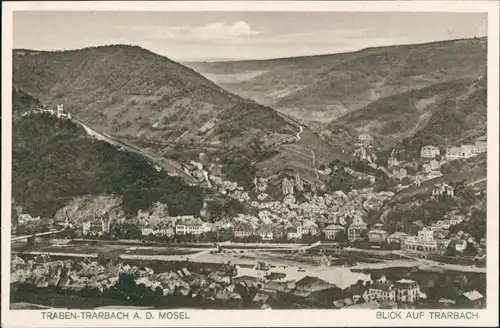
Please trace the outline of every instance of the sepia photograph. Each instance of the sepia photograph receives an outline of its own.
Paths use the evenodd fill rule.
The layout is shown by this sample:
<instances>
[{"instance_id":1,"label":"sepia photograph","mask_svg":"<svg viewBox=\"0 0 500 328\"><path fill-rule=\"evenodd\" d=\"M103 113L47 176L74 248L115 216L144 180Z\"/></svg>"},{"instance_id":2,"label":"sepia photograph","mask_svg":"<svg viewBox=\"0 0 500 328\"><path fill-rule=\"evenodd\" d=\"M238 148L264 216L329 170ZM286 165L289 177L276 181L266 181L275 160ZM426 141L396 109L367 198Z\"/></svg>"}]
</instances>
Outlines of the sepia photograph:
<instances>
[{"instance_id":1,"label":"sepia photograph","mask_svg":"<svg viewBox=\"0 0 500 328\"><path fill-rule=\"evenodd\" d=\"M486 206L498 197L498 169L498 31L491 35L489 11L446 11L342 10L318 11L221 8L224 4L209 10L186 10L150 9L120 10L118 1L112 10L70 5L57 9L55 4L10 11L9 58L9 84L2 86L2 96L12 96L2 104L2 141L8 133L8 148L2 143L2 177L8 189L2 195L2 253L3 308L20 321L19 313L42 313L32 318L48 325L69 324L67 319L136 320L133 310L149 310L140 319L183 320L185 326L194 315L201 321L201 310L218 310L230 319L235 310L252 310L253 317L279 310L329 310L324 316L346 316L342 310L368 310L375 326L388 323L377 319L425 318L457 325L474 323L484 311L498 309L498 222L491 233L488 219L498 220L498 207ZM494 72L494 110L488 90L488 72ZM490 46L495 49L496 63L491 62ZM493 269L495 285L490 281L489 268ZM497 112L492 126L490 110Z\"/></svg>"}]
</instances>

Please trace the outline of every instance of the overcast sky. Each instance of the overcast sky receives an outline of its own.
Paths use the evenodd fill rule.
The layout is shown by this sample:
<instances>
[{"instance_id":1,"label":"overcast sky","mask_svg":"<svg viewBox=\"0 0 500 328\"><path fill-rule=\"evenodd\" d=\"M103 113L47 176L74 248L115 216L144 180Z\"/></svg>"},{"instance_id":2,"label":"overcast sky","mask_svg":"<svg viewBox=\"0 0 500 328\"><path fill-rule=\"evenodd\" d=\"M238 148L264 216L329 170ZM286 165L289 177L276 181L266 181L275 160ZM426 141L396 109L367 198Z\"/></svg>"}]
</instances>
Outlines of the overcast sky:
<instances>
[{"instance_id":1,"label":"overcast sky","mask_svg":"<svg viewBox=\"0 0 500 328\"><path fill-rule=\"evenodd\" d=\"M77 49L95 45L126 44L138 45L177 61L201 61L274 58L352 51L374 46L419 43L441 40L487 36L486 14L478 13L404 13L278 12L76 12L14 12L13 48L52 50Z\"/></svg>"}]
</instances>

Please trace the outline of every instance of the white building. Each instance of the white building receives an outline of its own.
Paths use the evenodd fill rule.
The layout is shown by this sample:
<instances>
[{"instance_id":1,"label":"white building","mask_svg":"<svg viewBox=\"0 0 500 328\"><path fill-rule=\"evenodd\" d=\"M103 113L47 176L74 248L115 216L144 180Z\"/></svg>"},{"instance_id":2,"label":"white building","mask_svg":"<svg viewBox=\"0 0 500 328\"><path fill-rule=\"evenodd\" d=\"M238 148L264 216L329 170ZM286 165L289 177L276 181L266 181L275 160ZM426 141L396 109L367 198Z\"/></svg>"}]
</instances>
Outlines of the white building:
<instances>
[{"instance_id":1,"label":"white building","mask_svg":"<svg viewBox=\"0 0 500 328\"><path fill-rule=\"evenodd\" d=\"M450 228L450 224L449 221L440 220L435 223L432 224L431 229L434 231L448 230Z\"/></svg>"},{"instance_id":2,"label":"white building","mask_svg":"<svg viewBox=\"0 0 500 328\"><path fill-rule=\"evenodd\" d=\"M426 242L433 241L434 239L434 232L430 229L425 227L418 231L417 237L421 240Z\"/></svg>"},{"instance_id":3,"label":"white building","mask_svg":"<svg viewBox=\"0 0 500 328\"><path fill-rule=\"evenodd\" d=\"M469 146L465 145L467 146L454 147L450 147L446 149L446 156L445 154L446 159L450 161L453 160L462 159L466 159L471 157L474 155L472 146Z\"/></svg>"},{"instance_id":4,"label":"white building","mask_svg":"<svg viewBox=\"0 0 500 328\"><path fill-rule=\"evenodd\" d=\"M41 220L40 219L40 217L32 217L31 215L27 214L20 214L18 217L18 224L25 224L29 222L33 222Z\"/></svg>"},{"instance_id":5,"label":"white building","mask_svg":"<svg viewBox=\"0 0 500 328\"><path fill-rule=\"evenodd\" d=\"M401 244L406 237L408 236L406 233L402 232L396 232L387 237L387 242L390 243L394 243Z\"/></svg>"},{"instance_id":6,"label":"white building","mask_svg":"<svg viewBox=\"0 0 500 328\"><path fill-rule=\"evenodd\" d=\"M287 235L287 239L301 239L303 234L302 227L302 226L298 225L300 226L291 227L287 228L286 231Z\"/></svg>"},{"instance_id":7,"label":"white building","mask_svg":"<svg viewBox=\"0 0 500 328\"><path fill-rule=\"evenodd\" d=\"M158 225L154 226L148 225L146 225L141 227L141 234L144 236L154 235L157 236L170 236L175 234L174 227L169 225Z\"/></svg>"},{"instance_id":8,"label":"white building","mask_svg":"<svg viewBox=\"0 0 500 328\"><path fill-rule=\"evenodd\" d=\"M462 240L455 243L455 248L457 252L461 253L466 250L467 245L467 241L466 240Z\"/></svg>"},{"instance_id":9,"label":"white building","mask_svg":"<svg viewBox=\"0 0 500 328\"><path fill-rule=\"evenodd\" d=\"M358 136L358 142L362 143L363 144L368 144L372 143L374 139L373 138L370 134L362 134Z\"/></svg>"},{"instance_id":10,"label":"white building","mask_svg":"<svg viewBox=\"0 0 500 328\"><path fill-rule=\"evenodd\" d=\"M175 233L179 235L191 234L196 235L202 234L204 232L205 228L201 219L197 219L191 216L185 216L187 217L182 217L176 221L175 229Z\"/></svg>"},{"instance_id":11,"label":"white building","mask_svg":"<svg viewBox=\"0 0 500 328\"><path fill-rule=\"evenodd\" d=\"M421 298L421 293L419 285L416 281L408 279L401 279L396 281L395 285L396 293L396 301L400 302L409 303L413 303Z\"/></svg>"},{"instance_id":12,"label":"white building","mask_svg":"<svg viewBox=\"0 0 500 328\"><path fill-rule=\"evenodd\" d=\"M319 233L319 229L318 225L313 222L308 222L302 226L302 232L303 234L318 235Z\"/></svg>"},{"instance_id":13,"label":"white building","mask_svg":"<svg viewBox=\"0 0 500 328\"><path fill-rule=\"evenodd\" d=\"M406 251L414 252L433 253L441 253L445 251L451 241L449 240L438 239L434 238L435 231L433 229L424 227L423 229L419 231L417 236L408 236L403 240L402 245L402 249Z\"/></svg>"},{"instance_id":14,"label":"white building","mask_svg":"<svg viewBox=\"0 0 500 328\"><path fill-rule=\"evenodd\" d=\"M96 219L92 221L86 221L82 223L82 231L83 235L102 235L110 232L111 225L111 221L109 220L104 220Z\"/></svg>"},{"instance_id":15,"label":"white building","mask_svg":"<svg viewBox=\"0 0 500 328\"><path fill-rule=\"evenodd\" d=\"M421 158L428 158L430 159L440 155L440 149L437 147L432 145L428 145L421 148Z\"/></svg>"},{"instance_id":16,"label":"white building","mask_svg":"<svg viewBox=\"0 0 500 328\"><path fill-rule=\"evenodd\" d=\"M385 282L375 282L369 286L368 290L368 294L370 298L370 300L384 300L395 301L396 299L396 291L393 284Z\"/></svg>"},{"instance_id":17,"label":"white building","mask_svg":"<svg viewBox=\"0 0 500 328\"><path fill-rule=\"evenodd\" d=\"M434 185L432 192L432 197L439 197L441 196L454 197L454 191L453 187L445 183L442 183Z\"/></svg>"}]
</instances>

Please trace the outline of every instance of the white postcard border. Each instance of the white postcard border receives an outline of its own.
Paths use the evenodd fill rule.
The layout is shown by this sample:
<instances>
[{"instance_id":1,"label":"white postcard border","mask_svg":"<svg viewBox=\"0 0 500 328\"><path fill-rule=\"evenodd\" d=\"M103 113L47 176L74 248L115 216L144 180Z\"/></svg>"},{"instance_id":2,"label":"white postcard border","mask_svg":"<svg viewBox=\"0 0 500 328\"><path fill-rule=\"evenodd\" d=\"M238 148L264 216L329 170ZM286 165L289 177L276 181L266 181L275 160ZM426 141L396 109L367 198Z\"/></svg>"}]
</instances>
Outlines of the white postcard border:
<instances>
[{"instance_id":1,"label":"white postcard border","mask_svg":"<svg viewBox=\"0 0 500 328\"><path fill-rule=\"evenodd\" d=\"M2 191L2 271L1 310L3 327L55 327L120 326L126 327L139 326L176 326L180 327L237 326L438 326L498 326L498 189L498 169L499 75L499 3L495 1L299 1L280 2L268 1L263 2L251 1L132 2L76 2L8 2L3 4L2 17ZM424 317L417 319L399 319L387 320L377 319L376 310L187 310L190 320L145 320L147 310L126 310L131 318L137 312L144 319L114 320L99 319L95 320L42 320L42 311L32 310L9 310L11 179L11 137L12 31L12 10L49 11L57 10L76 11L276 11L374 11L467 12L488 12L488 134L487 193L488 203L487 240L488 244L487 263L487 309L472 311L478 313L478 320L432 320L428 310L420 311L400 311L404 317L407 313L424 312ZM466 310L454 312L460 313L471 312ZM151 310L153 314L159 313Z\"/></svg>"}]
</instances>

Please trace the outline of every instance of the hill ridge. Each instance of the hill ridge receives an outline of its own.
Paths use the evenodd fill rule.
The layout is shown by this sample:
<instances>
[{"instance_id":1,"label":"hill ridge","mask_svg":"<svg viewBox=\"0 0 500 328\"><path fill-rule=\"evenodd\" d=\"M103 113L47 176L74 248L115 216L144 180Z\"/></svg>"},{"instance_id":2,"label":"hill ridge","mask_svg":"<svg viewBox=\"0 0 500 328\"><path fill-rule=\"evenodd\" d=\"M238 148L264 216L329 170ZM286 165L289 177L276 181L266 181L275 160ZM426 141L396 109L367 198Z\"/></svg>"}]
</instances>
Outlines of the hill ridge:
<instances>
[{"instance_id":1,"label":"hill ridge","mask_svg":"<svg viewBox=\"0 0 500 328\"><path fill-rule=\"evenodd\" d=\"M464 78L475 78L486 75L487 49L487 39L482 37L439 41L427 43L366 48L358 51L335 54L281 58L266 60L199 63L187 63L185 64L231 92L267 105L300 120L323 123L335 120L347 113L358 110L379 99L413 89L421 89L437 83Z\"/></svg>"},{"instance_id":2,"label":"hill ridge","mask_svg":"<svg viewBox=\"0 0 500 328\"><path fill-rule=\"evenodd\" d=\"M255 134L250 129L256 129L266 133L282 128L287 129L286 124L274 109L260 105L230 93L190 68L141 47L124 45L88 47L81 50L43 51L14 50L14 85L34 95L49 106L63 102L71 106L71 111L83 120L107 133L134 137L138 136L172 141L183 135L183 139L200 139L202 135L209 135L216 142L223 135L224 123L236 124L241 129L240 136L225 136L234 139L234 143L246 142L245 132ZM210 119L214 120L211 128L200 132ZM242 125L238 120L245 120L249 127ZM244 116L252 115L256 120L249 120ZM289 133L295 133L292 128ZM262 119L259 123L259 114Z\"/></svg>"},{"instance_id":3,"label":"hill ridge","mask_svg":"<svg viewBox=\"0 0 500 328\"><path fill-rule=\"evenodd\" d=\"M357 50L334 53L324 53L312 55L305 55L285 57L280 57L264 59L255 59L233 60L209 61L181 61L180 63L187 65L194 64L231 64L240 63L272 61L291 60L295 60L312 58L319 57L324 57L357 53L369 50L378 49L390 48L395 47L404 47L428 45L434 45L450 43L467 40L474 40L487 41L487 36L481 37L462 38L454 39L433 41L418 43L413 43L393 45L386 45L376 46L364 48Z\"/></svg>"}]
</instances>

